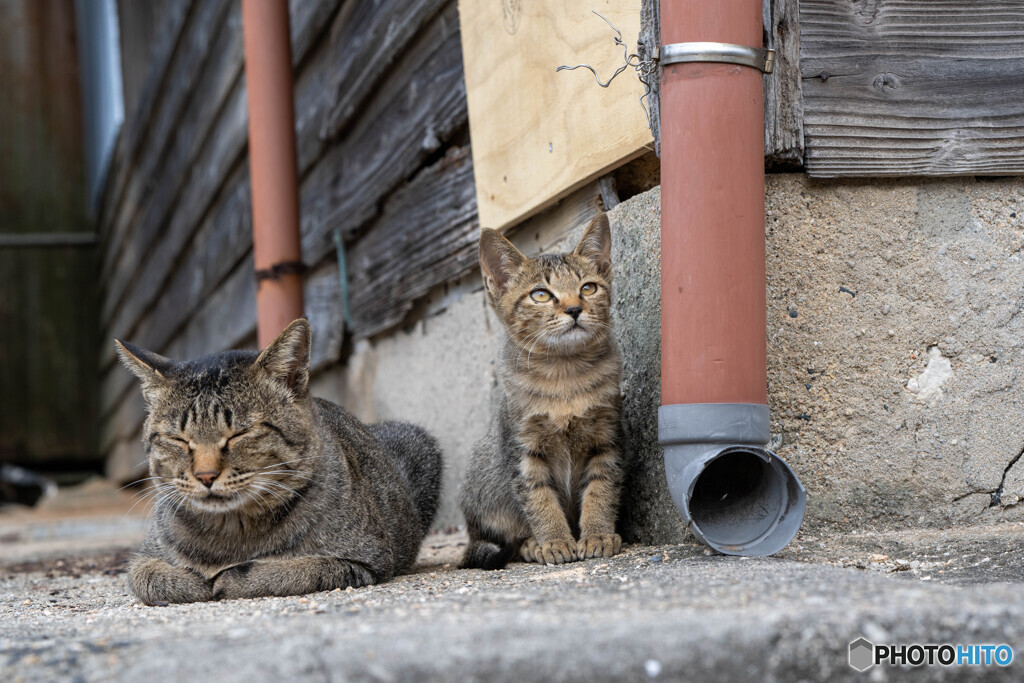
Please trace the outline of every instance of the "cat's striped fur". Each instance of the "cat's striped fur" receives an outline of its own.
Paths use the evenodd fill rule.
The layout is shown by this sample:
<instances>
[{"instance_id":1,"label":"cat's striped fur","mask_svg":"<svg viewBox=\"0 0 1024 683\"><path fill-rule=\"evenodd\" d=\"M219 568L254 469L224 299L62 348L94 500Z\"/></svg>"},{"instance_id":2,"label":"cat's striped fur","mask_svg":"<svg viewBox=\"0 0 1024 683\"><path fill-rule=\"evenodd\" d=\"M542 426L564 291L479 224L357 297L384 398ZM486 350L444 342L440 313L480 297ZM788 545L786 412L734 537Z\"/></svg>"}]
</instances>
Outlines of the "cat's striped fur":
<instances>
[{"instance_id":1,"label":"cat's striped fur","mask_svg":"<svg viewBox=\"0 0 1024 683\"><path fill-rule=\"evenodd\" d=\"M442 461L436 441L421 428L394 422L366 426L338 405L308 395L310 328L304 319L293 322L264 352L224 352L189 362L175 362L128 344L117 343L122 362L141 379L148 412L143 435L158 500L150 533L129 566L129 585L142 602L188 602L227 598L282 596L382 582L410 568L435 514L439 496Z\"/></svg>"},{"instance_id":2,"label":"cat's striped fur","mask_svg":"<svg viewBox=\"0 0 1024 683\"><path fill-rule=\"evenodd\" d=\"M480 260L489 300L507 332L499 367L503 397L489 435L475 446L459 498L471 537L462 564L467 567L498 568L517 555L530 562L559 563L592 557L610 557L620 550L621 540L615 530L622 479L620 413L621 359L611 331L611 235L606 215L600 215L589 225L576 249L570 254L546 254L530 260L495 230L481 231Z\"/></svg>"}]
</instances>

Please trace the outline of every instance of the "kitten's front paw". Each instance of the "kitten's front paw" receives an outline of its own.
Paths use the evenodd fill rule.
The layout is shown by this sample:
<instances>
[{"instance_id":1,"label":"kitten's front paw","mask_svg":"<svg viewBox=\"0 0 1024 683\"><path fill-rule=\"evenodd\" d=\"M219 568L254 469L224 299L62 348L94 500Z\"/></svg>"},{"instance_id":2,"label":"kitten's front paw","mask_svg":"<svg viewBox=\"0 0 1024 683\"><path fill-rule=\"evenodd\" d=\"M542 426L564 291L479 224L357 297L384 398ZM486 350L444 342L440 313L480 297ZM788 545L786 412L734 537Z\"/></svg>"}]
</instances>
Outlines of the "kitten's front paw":
<instances>
[{"instance_id":1,"label":"kitten's front paw","mask_svg":"<svg viewBox=\"0 0 1024 683\"><path fill-rule=\"evenodd\" d=\"M567 541L558 540L537 545L535 552L535 561L539 563L550 564L560 564L575 561L577 557L575 542Z\"/></svg>"},{"instance_id":2,"label":"kitten's front paw","mask_svg":"<svg viewBox=\"0 0 1024 683\"><path fill-rule=\"evenodd\" d=\"M618 534L594 534L580 539L577 544L577 554L580 559L599 558L597 557L605 558L612 557L620 552L622 543L621 538Z\"/></svg>"},{"instance_id":3,"label":"kitten's front paw","mask_svg":"<svg viewBox=\"0 0 1024 683\"><path fill-rule=\"evenodd\" d=\"M213 599L218 600L251 597L252 590L249 576L255 564L254 560L233 566L221 571L216 577L213 584Z\"/></svg>"},{"instance_id":4,"label":"kitten's front paw","mask_svg":"<svg viewBox=\"0 0 1024 683\"><path fill-rule=\"evenodd\" d=\"M537 552L539 545L534 537L530 537L522 543L520 550L520 554L523 561L528 562L539 562Z\"/></svg>"}]
</instances>

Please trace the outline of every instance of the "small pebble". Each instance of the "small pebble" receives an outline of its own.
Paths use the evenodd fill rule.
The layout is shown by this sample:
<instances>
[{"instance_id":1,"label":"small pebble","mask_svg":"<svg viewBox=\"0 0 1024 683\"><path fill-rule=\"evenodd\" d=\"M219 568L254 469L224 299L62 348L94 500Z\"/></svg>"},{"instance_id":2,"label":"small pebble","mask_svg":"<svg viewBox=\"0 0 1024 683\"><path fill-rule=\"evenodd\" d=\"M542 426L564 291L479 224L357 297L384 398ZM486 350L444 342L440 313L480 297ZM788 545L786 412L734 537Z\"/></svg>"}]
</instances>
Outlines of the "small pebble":
<instances>
[{"instance_id":1,"label":"small pebble","mask_svg":"<svg viewBox=\"0 0 1024 683\"><path fill-rule=\"evenodd\" d=\"M648 677L653 678L657 677L662 672L662 664L657 660L651 659L645 661L644 666L645 671Z\"/></svg>"},{"instance_id":2,"label":"small pebble","mask_svg":"<svg viewBox=\"0 0 1024 683\"><path fill-rule=\"evenodd\" d=\"M883 315L888 315L890 312L891 308L889 304L885 304L882 308L881 311Z\"/></svg>"},{"instance_id":3,"label":"small pebble","mask_svg":"<svg viewBox=\"0 0 1024 683\"><path fill-rule=\"evenodd\" d=\"M789 317L793 318L797 318L798 314L798 313L795 309L791 309L788 313Z\"/></svg>"},{"instance_id":4,"label":"small pebble","mask_svg":"<svg viewBox=\"0 0 1024 683\"><path fill-rule=\"evenodd\" d=\"M659 563L663 561L663 558L659 555L654 555L650 557L649 556L648 561L651 563Z\"/></svg>"}]
</instances>

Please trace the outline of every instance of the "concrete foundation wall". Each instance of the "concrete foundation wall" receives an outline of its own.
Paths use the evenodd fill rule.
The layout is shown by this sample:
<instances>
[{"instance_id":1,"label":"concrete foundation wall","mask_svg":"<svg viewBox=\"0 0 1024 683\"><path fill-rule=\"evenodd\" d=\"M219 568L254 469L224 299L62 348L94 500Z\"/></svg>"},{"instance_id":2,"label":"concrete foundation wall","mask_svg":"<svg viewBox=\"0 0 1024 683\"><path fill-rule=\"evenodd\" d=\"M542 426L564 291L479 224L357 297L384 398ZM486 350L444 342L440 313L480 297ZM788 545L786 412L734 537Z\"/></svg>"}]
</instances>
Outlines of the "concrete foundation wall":
<instances>
[{"instance_id":1,"label":"concrete foundation wall","mask_svg":"<svg viewBox=\"0 0 1024 683\"><path fill-rule=\"evenodd\" d=\"M1022 311L1024 300L1024 267L1020 252L1024 242L1024 179L881 180L866 182L817 182L795 175L771 177L767 199L769 392L774 431L782 437L778 452L797 470L808 490L808 525L949 525L1019 515L1013 507L1024 493L1024 462L1013 468L1024 446Z\"/></svg>"},{"instance_id":2,"label":"concrete foundation wall","mask_svg":"<svg viewBox=\"0 0 1024 683\"><path fill-rule=\"evenodd\" d=\"M1019 517L1015 505L1024 495L1024 463L1015 466L1024 446L1021 309L1024 304L1024 217L1024 179L885 180L854 182L819 182L794 174L769 176L767 198L769 402L772 414L773 447L800 476L809 493L806 528L881 527L911 523L936 526ZM448 470L439 527L461 524L454 496L472 443L486 432L496 394L495 357L501 332L474 275L450 293L413 327L370 342L361 342L345 366L317 376L313 391L346 405L365 419L408 419L427 426L443 442ZM685 536L667 493L657 439L656 412L660 394L659 321L660 192L656 189L626 201L610 213L614 238L616 332L625 360L623 390L629 466L621 526L629 539L673 543ZM570 248L581 231L579 226L564 238L563 248Z\"/></svg>"}]
</instances>

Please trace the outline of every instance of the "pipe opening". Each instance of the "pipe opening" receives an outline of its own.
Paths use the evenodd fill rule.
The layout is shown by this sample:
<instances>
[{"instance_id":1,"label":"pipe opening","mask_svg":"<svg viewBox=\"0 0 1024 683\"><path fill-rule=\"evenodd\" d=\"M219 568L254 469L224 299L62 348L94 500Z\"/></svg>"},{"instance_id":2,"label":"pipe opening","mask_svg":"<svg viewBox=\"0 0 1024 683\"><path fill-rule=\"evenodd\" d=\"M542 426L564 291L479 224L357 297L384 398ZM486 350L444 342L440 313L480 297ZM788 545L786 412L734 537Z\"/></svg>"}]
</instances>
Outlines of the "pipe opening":
<instances>
[{"instance_id":1,"label":"pipe opening","mask_svg":"<svg viewBox=\"0 0 1024 683\"><path fill-rule=\"evenodd\" d=\"M694 482L689 502L689 511L692 520L706 540L715 547L744 546L761 539L770 533L787 511L788 501L787 482L782 472L770 462L771 456L764 451L741 448L726 449L707 465Z\"/></svg>"}]
</instances>

